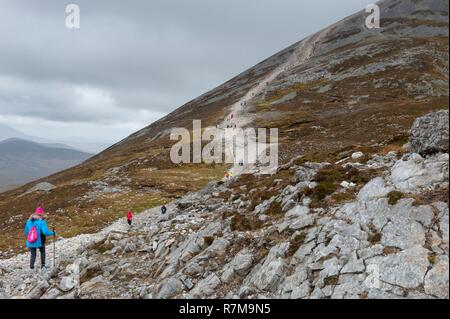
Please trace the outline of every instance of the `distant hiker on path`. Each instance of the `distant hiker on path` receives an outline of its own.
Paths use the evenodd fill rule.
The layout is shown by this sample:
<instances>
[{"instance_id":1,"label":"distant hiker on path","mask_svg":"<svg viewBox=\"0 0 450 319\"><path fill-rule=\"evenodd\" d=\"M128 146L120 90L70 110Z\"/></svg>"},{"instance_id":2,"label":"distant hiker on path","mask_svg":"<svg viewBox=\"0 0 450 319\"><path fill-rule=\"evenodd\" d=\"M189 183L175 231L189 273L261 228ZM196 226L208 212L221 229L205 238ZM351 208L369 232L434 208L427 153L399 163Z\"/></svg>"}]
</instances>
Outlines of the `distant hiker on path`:
<instances>
[{"instance_id":1,"label":"distant hiker on path","mask_svg":"<svg viewBox=\"0 0 450 319\"><path fill-rule=\"evenodd\" d=\"M167 212L167 208L164 204L161 208L161 212L163 215Z\"/></svg>"},{"instance_id":2,"label":"distant hiker on path","mask_svg":"<svg viewBox=\"0 0 450 319\"><path fill-rule=\"evenodd\" d=\"M25 235L27 236L26 243L27 248L29 248L31 253L30 264L30 269L33 270L35 269L35 264L37 252L38 248L40 252L41 268L41 272L46 270L45 260L46 262L46 255L45 248L46 236L54 236L55 232L49 230L46 222L44 216L44 210L40 205L36 210L34 214L32 214L26 223L25 228Z\"/></svg>"},{"instance_id":3,"label":"distant hiker on path","mask_svg":"<svg viewBox=\"0 0 450 319\"><path fill-rule=\"evenodd\" d=\"M133 218L133 215L131 211L128 211L127 216L127 222L129 225L130 226L131 226Z\"/></svg>"}]
</instances>

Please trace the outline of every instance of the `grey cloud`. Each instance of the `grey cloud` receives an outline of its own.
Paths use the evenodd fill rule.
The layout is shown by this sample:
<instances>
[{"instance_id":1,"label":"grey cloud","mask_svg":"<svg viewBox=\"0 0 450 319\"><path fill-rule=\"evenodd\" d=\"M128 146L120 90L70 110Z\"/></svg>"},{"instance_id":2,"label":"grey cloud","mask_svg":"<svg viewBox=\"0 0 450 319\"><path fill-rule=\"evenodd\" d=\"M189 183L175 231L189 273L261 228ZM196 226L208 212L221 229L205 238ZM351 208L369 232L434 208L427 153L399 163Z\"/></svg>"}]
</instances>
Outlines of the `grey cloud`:
<instances>
[{"instance_id":1,"label":"grey cloud","mask_svg":"<svg viewBox=\"0 0 450 319\"><path fill-rule=\"evenodd\" d=\"M131 121L136 114L148 114L148 117L135 118L134 122L144 127L157 114L165 114L293 43L351 13L363 9L370 0L347 0L337 2L333 0L311 1L285 0L214 0L154 0L150 1L88 0L72 0L81 7L81 30L67 30L64 25L64 8L69 2L54 0L26 1L22 0L2 0L0 14L0 115L14 115L60 122L86 122L119 123L125 119ZM111 99L100 104L95 98L83 102L91 105L84 105L77 100L80 88L103 93Z\"/></svg>"}]
</instances>

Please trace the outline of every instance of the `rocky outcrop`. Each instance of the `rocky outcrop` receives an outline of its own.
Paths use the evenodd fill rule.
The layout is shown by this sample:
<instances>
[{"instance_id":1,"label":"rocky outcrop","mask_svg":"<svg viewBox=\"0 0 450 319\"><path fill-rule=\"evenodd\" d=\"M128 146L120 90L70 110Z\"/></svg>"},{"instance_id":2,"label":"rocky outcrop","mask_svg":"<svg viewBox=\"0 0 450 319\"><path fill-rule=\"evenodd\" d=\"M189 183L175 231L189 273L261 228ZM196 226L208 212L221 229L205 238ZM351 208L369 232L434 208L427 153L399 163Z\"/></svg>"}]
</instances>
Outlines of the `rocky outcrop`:
<instances>
[{"instance_id":1,"label":"rocky outcrop","mask_svg":"<svg viewBox=\"0 0 450 319\"><path fill-rule=\"evenodd\" d=\"M45 182L41 182L43 183L38 183L38 184L34 186L25 193L25 194L29 194L29 193L41 191L43 192L47 192L51 191L56 188L55 187L53 184Z\"/></svg>"},{"instance_id":2,"label":"rocky outcrop","mask_svg":"<svg viewBox=\"0 0 450 319\"><path fill-rule=\"evenodd\" d=\"M392 170L391 179L392 184L399 190L407 192L427 188L434 188L436 185L448 183L449 175L449 153L432 155L426 159L417 154L408 154L395 164Z\"/></svg>"},{"instance_id":3,"label":"rocky outcrop","mask_svg":"<svg viewBox=\"0 0 450 319\"><path fill-rule=\"evenodd\" d=\"M411 143L412 151L421 155L424 156L441 152L449 152L449 110L441 110L419 118L415 121L411 130Z\"/></svg>"}]
</instances>

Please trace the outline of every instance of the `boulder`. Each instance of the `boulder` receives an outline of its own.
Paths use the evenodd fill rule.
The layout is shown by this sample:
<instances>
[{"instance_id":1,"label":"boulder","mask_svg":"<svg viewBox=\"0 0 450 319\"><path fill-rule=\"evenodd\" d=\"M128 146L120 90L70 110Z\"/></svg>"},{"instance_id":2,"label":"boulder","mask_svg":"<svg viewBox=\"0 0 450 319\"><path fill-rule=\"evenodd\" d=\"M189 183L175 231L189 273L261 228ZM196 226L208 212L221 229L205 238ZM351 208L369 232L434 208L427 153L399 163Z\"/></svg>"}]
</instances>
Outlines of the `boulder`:
<instances>
[{"instance_id":1,"label":"boulder","mask_svg":"<svg viewBox=\"0 0 450 319\"><path fill-rule=\"evenodd\" d=\"M180 280L176 278L170 278L163 284L161 288L159 293L158 298L163 299L169 299L177 295L182 292L184 286L181 280Z\"/></svg>"},{"instance_id":2,"label":"boulder","mask_svg":"<svg viewBox=\"0 0 450 319\"><path fill-rule=\"evenodd\" d=\"M310 210L308 207L298 205L289 210L286 214L285 217L289 218L292 217L301 217L305 216L309 214Z\"/></svg>"},{"instance_id":3,"label":"boulder","mask_svg":"<svg viewBox=\"0 0 450 319\"><path fill-rule=\"evenodd\" d=\"M420 154L423 156L434 154L440 152L449 152L449 110L441 110L416 119L411 129L411 145L412 151Z\"/></svg>"},{"instance_id":4,"label":"boulder","mask_svg":"<svg viewBox=\"0 0 450 319\"><path fill-rule=\"evenodd\" d=\"M291 299L300 299L304 298L308 296L311 290L310 284L308 281L304 281L299 287L294 288L291 295Z\"/></svg>"},{"instance_id":5,"label":"boulder","mask_svg":"<svg viewBox=\"0 0 450 319\"><path fill-rule=\"evenodd\" d=\"M58 286L59 289L64 292L67 292L71 290L75 287L76 284L74 279L75 278L66 276L67 277L62 277L60 282Z\"/></svg>"},{"instance_id":6,"label":"boulder","mask_svg":"<svg viewBox=\"0 0 450 319\"><path fill-rule=\"evenodd\" d=\"M59 289L57 289L56 287L47 291L41 298L42 299L56 299L63 294L62 293Z\"/></svg>"},{"instance_id":7,"label":"boulder","mask_svg":"<svg viewBox=\"0 0 450 319\"><path fill-rule=\"evenodd\" d=\"M100 275L96 277L95 277L89 281L83 283L80 288L80 292L84 295L88 295L92 298L106 298L110 292L112 287L110 281L106 279L101 275ZM71 292L75 292L75 290Z\"/></svg>"},{"instance_id":8,"label":"boulder","mask_svg":"<svg viewBox=\"0 0 450 319\"><path fill-rule=\"evenodd\" d=\"M415 246L415 247L408 249L396 254L381 258L381 260L375 259L374 265L378 265L379 269L380 281L389 284L407 289L417 289L423 282L423 280L428 270L429 265L428 256L429 251L421 246Z\"/></svg>"},{"instance_id":9,"label":"boulder","mask_svg":"<svg viewBox=\"0 0 450 319\"><path fill-rule=\"evenodd\" d=\"M386 184L383 178L382 177L378 177L372 180L363 187L358 194L358 200L361 201L368 201L384 197L392 191L394 189L390 186L386 186Z\"/></svg>"},{"instance_id":10,"label":"boulder","mask_svg":"<svg viewBox=\"0 0 450 319\"><path fill-rule=\"evenodd\" d=\"M40 191L44 192L48 192L56 188L56 186L50 183L46 182L42 182L37 184L26 192L24 195L27 194L34 192Z\"/></svg>"},{"instance_id":11,"label":"boulder","mask_svg":"<svg viewBox=\"0 0 450 319\"><path fill-rule=\"evenodd\" d=\"M357 255L354 251L351 258L343 268L341 271L341 274L345 274L360 273L364 272L365 268L364 264L363 259L358 259Z\"/></svg>"},{"instance_id":12,"label":"boulder","mask_svg":"<svg viewBox=\"0 0 450 319\"><path fill-rule=\"evenodd\" d=\"M351 157L353 158L351 159L355 159L354 160L362 158L364 155L364 153L362 152L356 152L354 153L353 153Z\"/></svg>"},{"instance_id":13,"label":"boulder","mask_svg":"<svg viewBox=\"0 0 450 319\"><path fill-rule=\"evenodd\" d=\"M407 249L419 245L424 246L426 239L425 234L425 230L420 223L405 218L401 219L399 218L397 222L389 222L383 229L382 233L381 244L387 247L396 247L402 249Z\"/></svg>"},{"instance_id":14,"label":"boulder","mask_svg":"<svg viewBox=\"0 0 450 319\"><path fill-rule=\"evenodd\" d=\"M425 281L424 287L427 294L438 297L444 299L449 299L449 261L448 256L441 256L431 270L427 274Z\"/></svg>"},{"instance_id":15,"label":"boulder","mask_svg":"<svg viewBox=\"0 0 450 319\"><path fill-rule=\"evenodd\" d=\"M316 172L316 170L312 168L303 166L301 166L297 168L294 175L294 181L295 183L306 182L311 181L314 176L315 176Z\"/></svg>"},{"instance_id":16,"label":"boulder","mask_svg":"<svg viewBox=\"0 0 450 319\"><path fill-rule=\"evenodd\" d=\"M188 209L194 204L193 201L189 200L180 200L177 204L177 208L182 211L184 211Z\"/></svg>"},{"instance_id":17,"label":"boulder","mask_svg":"<svg viewBox=\"0 0 450 319\"><path fill-rule=\"evenodd\" d=\"M265 291L270 291L268 292L274 291L277 287L283 275L284 271L285 263L280 257L276 259L269 262L266 261L256 274L252 278L251 282L260 290Z\"/></svg>"},{"instance_id":18,"label":"boulder","mask_svg":"<svg viewBox=\"0 0 450 319\"><path fill-rule=\"evenodd\" d=\"M306 281L307 281L308 275L307 269L302 265L299 265L295 270L293 274L285 278L285 279L282 285L282 290L284 293L288 293L292 292L293 293L300 285ZM293 298L296 299L301 298L299 297L297 298Z\"/></svg>"},{"instance_id":19,"label":"boulder","mask_svg":"<svg viewBox=\"0 0 450 319\"><path fill-rule=\"evenodd\" d=\"M391 181L395 187L404 192L412 192L416 191L420 188L433 187L437 184L448 182L449 178L449 154L441 154L429 157L430 158L424 158L418 154L412 154L396 162L391 171Z\"/></svg>"},{"instance_id":20,"label":"boulder","mask_svg":"<svg viewBox=\"0 0 450 319\"><path fill-rule=\"evenodd\" d=\"M315 221L314 217L310 215L304 215L298 217L292 221L289 226L289 229L294 230L300 230L312 225L314 225Z\"/></svg>"},{"instance_id":21,"label":"boulder","mask_svg":"<svg viewBox=\"0 0 450 319\"><path fill-rule=\"evenodd\" d=\"M31 290L27 295L26 298L29 299L37 299L41 298L41 297L49 287L49 283L45 280L44 279L40 279L39 281Z\"/></svg>"},{"instance_id":22,"label":"boulder","mask_svg":"<svg viewBox=\"0 0 450 319\"><path fill-rule=\"evenodd\" d=\"M233 269L237 274L242 276L246 275L253 264L253 257L251 253L246 249L244 249L235 257L232 263L233 263Z\"/></svg>"},{"instance_id":23,"label":"boulder","mask_svg":"<svg viewBox=\"0 0 450 319\"><path fill-rule=\"evenodd\" d=\"M198 282L194 289L192 289L191 294L194 298L204 297L207 296L211 296L214 292L217 287L221 284L221 281L219 277L214 273L213 273L204 279Z\"/></svg>"}]
</instances>

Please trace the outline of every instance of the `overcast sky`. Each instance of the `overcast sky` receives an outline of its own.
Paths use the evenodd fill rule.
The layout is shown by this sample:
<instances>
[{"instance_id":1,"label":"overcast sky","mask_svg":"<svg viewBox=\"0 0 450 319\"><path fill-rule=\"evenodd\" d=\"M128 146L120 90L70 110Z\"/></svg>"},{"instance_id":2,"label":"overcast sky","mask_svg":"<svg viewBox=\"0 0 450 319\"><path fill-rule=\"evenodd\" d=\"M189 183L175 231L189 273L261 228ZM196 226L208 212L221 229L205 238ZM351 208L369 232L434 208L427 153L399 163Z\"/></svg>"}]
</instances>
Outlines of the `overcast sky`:
<instances>
[{"instance_id":1,"label":"overcast sky","mask_svg":"<svg viewBox=\"0 0 450 319\"><path fill-rule=\"evenodd\" d=\"M70 1L52 0L25 1L21 0L0 0L0 123L5 123L25 133L53 139L74 136L90 137L94 140L116 141L149 124L194 98L217 86L264 59L309 35L359 10L363 10L370 0L142 0L76 0ZM67 29L65 25L65 6L70 3L78 4L81 10L81 29Z\"/></svg>"}]
</instances>

